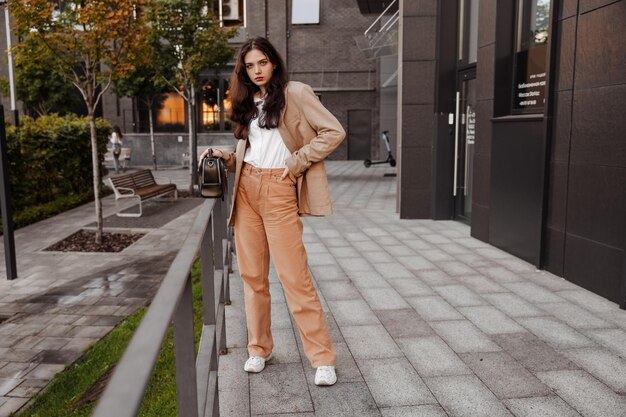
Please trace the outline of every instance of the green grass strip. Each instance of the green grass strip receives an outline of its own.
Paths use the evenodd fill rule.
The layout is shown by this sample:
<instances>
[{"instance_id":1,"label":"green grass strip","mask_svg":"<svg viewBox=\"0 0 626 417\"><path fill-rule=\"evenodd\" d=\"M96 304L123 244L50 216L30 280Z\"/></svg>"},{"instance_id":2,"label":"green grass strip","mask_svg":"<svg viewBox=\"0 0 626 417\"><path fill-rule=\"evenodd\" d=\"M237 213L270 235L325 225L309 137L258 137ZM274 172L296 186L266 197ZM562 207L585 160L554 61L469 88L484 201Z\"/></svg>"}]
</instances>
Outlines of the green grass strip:
<instances>
[{"instance_id":1,"label":"green grass strip","mask_svg":"<svg viewBox=\"0 0 626 417\"><path fill-rule=\"evenodd\" d=\"M120 360L122 355L147 309L143 308L123 321L105 337L90 348L81 359L55 376L46 389L35 397L31 407L18 414L19 417L86 417L91 415L96 404L92 403L74 410L73 405L81 398L98 379ZM164 341L140 410L137 416L148 417L175 417L177 413L173 332L170 328ZM194 327L196 351L198 347L202 325L202 289L200 283L200 262L196 261L192 269L192 286L194 305Z\"/></svg>"}]
</instances>

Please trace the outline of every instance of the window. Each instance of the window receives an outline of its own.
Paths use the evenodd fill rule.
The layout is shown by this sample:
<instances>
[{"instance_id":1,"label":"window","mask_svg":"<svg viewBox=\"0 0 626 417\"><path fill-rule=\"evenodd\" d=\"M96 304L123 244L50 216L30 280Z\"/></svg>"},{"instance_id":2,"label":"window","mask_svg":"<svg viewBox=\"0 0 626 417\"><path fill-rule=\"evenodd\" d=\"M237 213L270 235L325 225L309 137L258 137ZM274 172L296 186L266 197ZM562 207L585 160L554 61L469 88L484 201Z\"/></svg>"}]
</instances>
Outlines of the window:
<instances>
[{"instance_id":1,"label":"window","mask_svg":"<svg viewBox=\"0 0 626 417\"><path fill-rule=\"evenodd\" d=\"M199 133L218 132L227 132L232 131L232 123L228 114L231 108L229 80L225 74L220 77L201 79L201 84L196 96L196 113L197 129ZM155 101L152 111L154 123L155 132L183 133L188 131L187 103L178 93L167 93ZM138 108L139 132L144 133L149 132L149 115L146 100L137 100Z\"/></svg>"},{"instance_id":2,"label":"window","mask_svg":"<svg viewBox=\"0 0 626 417\"><path fill-rule=\"evenodd\" d=\"M291 22L293 24L320 24L320 0L292 0L291 4L292 6L292 11Z\"/></svg>"},{"instance_id":3,"label":"window","mask_svg":"<svg viewBox=\"0 0 626 417\"><path fill-rule=\"evenodd\" d=\"M176 132L185 132L187 124L186 109L186 103L184 99L176 93L167 93L154 100L152 109L148 109L147 100L143 98L137 99L137 131L141 133L148 133L150 130L150 121L149 112L152 113L155 132L171 133Z\"/></svg>"},{"instance_id":4,"label":"window","mask_svg":"<svg viewBox=\"0 0 626 417\"><path fill-rule=\"evenodd\" d=\"M200 127L199 131L203 132L220 131L232 131L232 123L229 117L229 113L231 106L229 80L225 78L217 78L204 80L200 95L201 96L200 115Z\"/></svg>"},{"instance_id":5,"label":"window","mask_svg":"<svg viewBox=\"0 0 626 417\"><path fill-rule=\"evenodd\" d=\"M212 81L207 81L202 90L202 99L201 120L202 130L219 130L220 117L219 114L219 80L210 80Z\"/></svg>"},{"instance_id":6,"label":"window","mask_svg":"<svg viewBox=\"0 0 626 417\"><path fill-rule=\"evenodd\" d=\"M515 39L513 55L513 98L512 109L513 113L542 113L545 102L545 89L547 77L546 68L548 45L550 14L550 0L517 0Z\"/></svg>"},{"instance_id":7,"label":"window","mask_svg":"<svg viewBox=\"0 0 626 417\"><path fill-rule=\"evenodd\" d=\"M185 123L185 101L178 93L167 93L160 109L158 110L156 119L157 125L165 128L170 127L179 126L184 127Z\"/></svg>"},{"instance_id":8,"label":"window","mask_svg":"<svg viewBox=\"0 0 626 417\"><path fill-rule=\"evenodd\" d=\"M459 2L459 22L458 59L463 64L475 64L477 61L478 27L479 5L479 0L463 0Z\"/></svg>"}]
</instances>

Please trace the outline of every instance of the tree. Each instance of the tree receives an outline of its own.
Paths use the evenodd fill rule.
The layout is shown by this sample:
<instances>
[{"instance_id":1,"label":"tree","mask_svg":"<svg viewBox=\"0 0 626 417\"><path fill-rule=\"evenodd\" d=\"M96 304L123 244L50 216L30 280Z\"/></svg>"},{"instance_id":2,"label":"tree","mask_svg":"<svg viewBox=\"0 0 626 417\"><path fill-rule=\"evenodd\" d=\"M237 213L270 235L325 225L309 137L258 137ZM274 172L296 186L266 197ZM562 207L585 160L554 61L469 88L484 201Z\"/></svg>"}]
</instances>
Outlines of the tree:
<instances>
[{"instance_id":1,"label":"tree","mask_svg":"<svg viewBox=\"0 0 626 417\"><path fill-rule=\"evenodd\" d=\"M151 28L149 38L155 53L155 69L162 77L187 103L189 121L190 193L193 193L195 174L196 134L195 117L195 97L201 71L209 69L217 70L227 64L235 52L228 44L228 40L236 35L236 29L223 29L210 9L206 0L154 0L148 14L148 18ZM172 69L172 73L168 76L166 71Z\"/></svg>"},{"instance_id":2,"label":"tree","mask_svg":"<svg viewBox=\"0 0 626 417\"><path fill-rule=\"evenodd\" d=\"M171 90L170 86L164 80L171 77L171 73L165 65L160 66L164 72L165 77L160 76L156 71L150 59L157 59L151 49L149 44L146 43L143 56L136 65L135 69L126 73L124 77L120 77L114 81L113 92L119 96L133 97L143 102L148 109L151 146L153 169L157 171L157 162L154 137L154 126L152 110L155 103L159 102L165 93Z\"/></svg>"},{"instance_id":3,"label":"tree","mask_svg":"<svg viewBox=\"0 0 626 417\"><path fill-rule=\"evenodd\" d=\"M45 0L10 0L9 6L16 21L15 30L23 39L38 48L42 48L50 53L49 65L57 69L59 74L78 89L85 103L90 126L96 220L96 242L101 243L103 226L102 209L100 197L101 179L97 145L95 110L102 97L110 87L115 77L134 69L133 65L140 50L146 30L142 15L138 12L145 4L145 0L67 0L56 2ZM20 54L19 47L14 53Z\"/></svg>"},{"instance_id":4,"label":"tree","mask_svg":"<svg viewBox=\"0 0 626 417\"><path fill-rule=\"evenodd\" d=\"M43 45L35 43L28 39L15 45L13 50L15 59L15 75L17 98L22 101L28 110L42 116L53 110L59 112L64 113L82 101L77 95L76 89L61 76L55 68L50 68L51 54L49 49ZM7 79L0 79L0 87L5 95L9 96L9 84Z\"/></svg>"}]
</instances>

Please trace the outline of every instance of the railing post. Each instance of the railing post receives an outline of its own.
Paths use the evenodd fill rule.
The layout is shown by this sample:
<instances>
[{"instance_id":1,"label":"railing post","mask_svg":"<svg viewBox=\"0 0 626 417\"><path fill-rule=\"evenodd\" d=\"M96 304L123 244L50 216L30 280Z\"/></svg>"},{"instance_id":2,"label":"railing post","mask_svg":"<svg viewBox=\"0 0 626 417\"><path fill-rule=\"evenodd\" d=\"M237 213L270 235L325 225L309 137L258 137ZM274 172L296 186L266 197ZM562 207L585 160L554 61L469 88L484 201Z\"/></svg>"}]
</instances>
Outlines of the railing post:
<instances>
[{"instance_id":1,"label":"railing post","mask_svg":"<svg viewBox=\"0 0 626 417\"><path fill-rule=\"evenodd\" d=\"M219 389L218 366L219 368L217 349L215 345L211 351L210 359L209 370L210 375L214 375L215 380L214 389L212 384L210 382L208 387L213 388L213 392L208 392L208 396L212 396L211 401L206 401L205 406L204 413L202 417L206 416L211 417L220 417L219 406Z\"/></svg>"},{"instance_id":2,"label":"railing post","mask_svg":"<svg viewBox=\"0 0 626 417\"><path fill-rule=\"evenodd\" d=\"M193 304L191 276L189 273L185 286L174 315L174 335L175 353L177 396L178 416L183 417L198 417L198 401L195 359L194 327L193 322Z\"/></svg>"},{"instance_id":3,"label":"railing post","mask_svg":"<svg viewBox=\"0 0 626 417\"><path fill-rule=\"evenodd\" d=\"M224 260L223 239L225 238L224 231L226 227L223 212L224 214L224 204L221 200L217 200L213 210L213 214L212 218L214 242L215 260L215 269L224 269Z\"/></svg>"},{"instance_id":4,"label":"railing post","mask_svg":"<svg viewBox=\"0 0 626 417\"><path fill-rule=\"evenodd\" d=\"M222 217L223 221L223 226L224 235L223 233L224 260L223 265L224 275L224 302L226 306L231 304L230 294L230 290L229 275L232 271L231 252L230 253L231 248L229 236L230 236L227 223L228 209L228 204L226 201L222 203L222 213L225 213Z\"/></svg>"},{"instance_id":5,"label":"railing post","mask_svg":"<svg viewBox=\"0 0 626 417\"><path fill-rule=\"evenodd\" d=\"M205 325L209 325L216 324L216 307L215 298L214 271L213 250L214 246L213 237L213 226L212 221L209 221L201 242L200 254L202 266L201 269L201 276L203 296L203 321ZM211 218L216 214L213 212Z\"/></svg>"},{"instance_id":6,"label":"railing post","mask_svg":"<svg viewBox=\"0 0 626 417\"><path fill-rule=\"evenodd\" d=\"M216 301L215 285L220 285L219 298L223 298L223 280L215 276L213 257L213 227L211 217L215 202L205 201L184 242L168 271L105 390L93 415L99 417L134 417L138 412L164 340L173 320L174 348L176 373L178 417L219 417L218 378L217 328L221 326L219 333L224 335L224 304ZM192 284L190 270L199 253L202 258L202 276L205 301L207 305L203 319L208 324L204 324L197 357L195 351Z\"/></svg>"},{"instance_id":7,"label":"railing post","mask_svg":"<svg viewBox=\"0 0 626 417\"><path fill-rule=\"evenodd\" d=\"M219 304L223 309L226 304L225 299L227 281L226 278L228 276L227 267L224 263L224 243L226 228L226 222L224 214L226 212L224 202L218 201L214 209L213 226L216 269L221 270L221 282L219 286L220 290L219 297ZM222 322L216 327L221 330L219 337L219 344L218 348L220 354L227 354L225 320L225 310L222 317L218 317Z\"/></svg>"}]
</instances>

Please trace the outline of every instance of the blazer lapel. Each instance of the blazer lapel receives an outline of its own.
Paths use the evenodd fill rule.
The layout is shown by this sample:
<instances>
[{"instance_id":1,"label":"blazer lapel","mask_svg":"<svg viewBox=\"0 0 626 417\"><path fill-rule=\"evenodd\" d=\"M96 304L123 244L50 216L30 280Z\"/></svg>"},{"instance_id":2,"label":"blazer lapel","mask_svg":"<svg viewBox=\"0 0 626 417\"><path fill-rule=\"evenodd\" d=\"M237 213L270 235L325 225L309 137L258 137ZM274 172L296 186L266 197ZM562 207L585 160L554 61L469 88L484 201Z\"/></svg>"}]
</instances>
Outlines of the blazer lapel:
<instances>
[{"instance_id":1,"label":"blazer lapel","mask_svg":"<svg viewBox=\"0 0 626 417\"><path fill-rule=\"evenodd\" d=\"M278 128L280 134L287 149L292 153L298 150L303 145L298 143L297 138L291 133L287 127L288 118L290 117L288 112L289 106L289 94L288 87L285 91L286 99L286 103L281 113L280 122Z\"/></svg>"},{"instance_id":2,"label":"blazer lapel","mask_svg":"<svg viewBox=\"0 0 626 417\"><path fill-rule=\"evenodd\" d=\"M281 120L278 129L282 139L285 145L292 154L300 148L297 144L296 141L291 133L284 123L284 120Z\"/></svg>"},{"instance_id":3,"label":"blazer lapel","mask_svg":"<svg viewBox=\"0 0 626 417\"><path fill-rule=\"evenodd\" d=\"M228 219L228 226L231 227L234 225L234 220L233 216L239 181L243 164L243 159L245 155L245 151L247 146L247 139L243 140L239 140L236 149L236 159L235 178L233 186L233 191L232 202Z\"/></svg>"}]
</instances>

